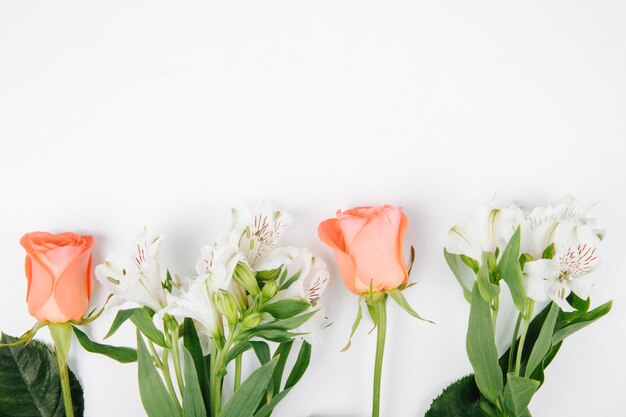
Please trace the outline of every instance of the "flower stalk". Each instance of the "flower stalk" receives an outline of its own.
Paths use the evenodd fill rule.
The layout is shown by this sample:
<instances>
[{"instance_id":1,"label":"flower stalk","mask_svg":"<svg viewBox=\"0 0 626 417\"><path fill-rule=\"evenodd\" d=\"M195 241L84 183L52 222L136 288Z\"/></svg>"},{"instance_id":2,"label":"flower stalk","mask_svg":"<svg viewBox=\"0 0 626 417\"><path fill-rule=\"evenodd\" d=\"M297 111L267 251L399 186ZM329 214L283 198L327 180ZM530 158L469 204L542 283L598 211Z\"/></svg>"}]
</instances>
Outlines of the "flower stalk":
<instances>
[{"instance_id":1,"label":"flower stalk","mask_svg":"<svg viewBox=\"0 0 626 417\"><path fill-rule=\"evenodd\" d=\"M74 413L71 392L68 367L67 368L67 363L62 360L58 350L55 348L55 354L60 376L62 390L62 394L65 412L66 417L74 417Z\"/></svg>"},{"instance_id":2,"label":"flower stalk","mask_svg":"<svg viewBox=\"0 0 626 417\"><path fill-rule=\"evenodd\" d=\"M73 408L67 361L69 354L73 333L71 324L67 322L63 323L50 323L49 328L54 344L55 356L61 381L62 393L66 417L74 417L74 412Z\"/></svg>"},{"instance_id":3,"label":"flower stalk","mask_svg":"<svg viewBox=\"0 0 626 417\"><path fill-rule=\"evenodd\" d=\"M386 335L386 306L387 296L385 295L383 299L375 304L370 305L370 312L377 329L377 339L374 372L373 394L372 417L379 417L380 413L380 398L382 371L385 345Z\"/></svg>"}]
</instances>

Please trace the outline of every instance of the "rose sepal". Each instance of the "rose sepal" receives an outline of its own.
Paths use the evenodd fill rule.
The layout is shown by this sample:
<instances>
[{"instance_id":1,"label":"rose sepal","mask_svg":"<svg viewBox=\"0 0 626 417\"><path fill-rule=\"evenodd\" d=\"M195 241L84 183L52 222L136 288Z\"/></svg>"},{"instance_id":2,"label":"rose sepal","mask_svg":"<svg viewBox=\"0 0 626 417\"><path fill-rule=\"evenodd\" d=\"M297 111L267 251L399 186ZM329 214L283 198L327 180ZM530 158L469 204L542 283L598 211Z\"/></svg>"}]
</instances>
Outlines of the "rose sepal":
<instances>
[{"instance_id":1,"label":"rose sepal","mask_svg":"<svg viewBox=\"0 0 626 417\"><path fill-rule=\"evenodd\" d=\"M37 321L35 325L21 336L17 341L10 343L4 344L0 343L0 347L4 347L15 346L22 344L27 345L35 336L38 331L42 328L48 325L50 323ZM2 334L0 331L0 338Z\"/></svg>"}]
</instances>

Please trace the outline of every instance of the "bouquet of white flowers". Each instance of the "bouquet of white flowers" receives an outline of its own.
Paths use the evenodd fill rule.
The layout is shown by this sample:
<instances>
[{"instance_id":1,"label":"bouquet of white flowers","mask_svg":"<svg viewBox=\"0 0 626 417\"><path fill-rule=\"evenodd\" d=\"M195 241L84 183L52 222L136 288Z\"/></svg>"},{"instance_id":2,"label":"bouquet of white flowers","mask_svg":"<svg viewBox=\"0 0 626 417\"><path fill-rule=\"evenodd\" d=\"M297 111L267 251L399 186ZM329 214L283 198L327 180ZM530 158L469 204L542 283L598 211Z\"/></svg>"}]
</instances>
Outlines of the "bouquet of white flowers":
<instances>
[{"instance_id":1,"label":"bouquet of white flowers","mask_svg":"<svg viewBox=\"0 0 626 417\"><path fill-rule=\"evenodd\" d=\"M463 379L447 388L433 403L426 417L456 416L530 417L528 406L534 394L544 381L544 371L554 358L565 338L608 313L612 305L611 301L590 311L589 294L595 282L594 270L598 262L598 247L603 238L603 232L594 228L595 220L586 217L592 205L583 205L571 197L554 206L536 207L527 214L515 206L502 208L485 205L478 207L470 221L453 227L444 238L444 257L463 289L465 298L471 305L466 343L468 356L474 370L474 375ZM518 313L517 321L512 332L510 348L500 356L495 343L502 281L506 283ZM548 304L536 315L538 304Z\"/></svg>"},{"instance_id":2,"label":"bouquet of white flowers","mask_svg":"<svg viewBox=\"0 0 626 417\"><path fill-rule=\"evenodd\" d=\"M109 305L119 309L107 337L113 334L128 319L137 327L137 356L141 399L149 417L195 416L228 417L267 417L304 374L310 360L311 346L308 335L325 326L325 316L317 304L330 278L325 263L306 249L278 246L283 231L292 221L291 217L264 204L254 214L246 209L232 209L232 223L228 234L214 243L201 248L195 276L185 279L161 265L159 254L162 237L145 232L140 236L133 255L125 259L113 255L95 269L97 278L113 295ZM242 357L249 350L254 351L260 365L245 381L241 381ZM234 372L232 397L226 401L221 393L226 372ZM287 377L283 378L289 354L294 345L299 345L299 352ZM101 345L91 344L94 351Z\"/></svg>"}]
</instances>

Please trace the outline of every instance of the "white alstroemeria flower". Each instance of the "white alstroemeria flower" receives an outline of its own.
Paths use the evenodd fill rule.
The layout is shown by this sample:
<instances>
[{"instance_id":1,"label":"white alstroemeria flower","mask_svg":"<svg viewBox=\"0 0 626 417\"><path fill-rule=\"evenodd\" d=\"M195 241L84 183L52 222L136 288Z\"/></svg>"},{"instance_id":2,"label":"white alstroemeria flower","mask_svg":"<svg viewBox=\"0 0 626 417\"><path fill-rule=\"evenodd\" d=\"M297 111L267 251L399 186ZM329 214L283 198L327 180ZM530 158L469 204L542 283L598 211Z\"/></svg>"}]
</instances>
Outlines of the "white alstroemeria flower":
<instances>
[{"instance_id":1,"label":"white alstroemeria flower","mask_svg":"<svg viewBox=\"0 0 626 417\"><path fill-rule=\"evenodd\" d=\"M147 306L157 313L167 306L166 297L167 291L162 287L165 277L160 268L159 249L162 240L161 236L151 234L145 229L137 241L135 255L125 260L117 255L110 255L106 258L105 263L97 266L95 272L98 281L114 295L111 300L109 306L128 304L141 307Z\"/></svg>"},{"instance_id":2,"label":"white alstroemeria flower","mask_svg":"<svg viewBox=\"0 0 626 417\"><path fill-rule=\"evenodd\" d=\"M497 248L504 249L518 226L524 222L524 217L520 208L516 206L501 208L495 207L489 204L484 204L477 207L468 221L462 224L454 226L443 239L444 246L449 253L464 255L474 259L479 263L483 252L494 252Z\"/></svg>"},{"instance_id":3,"label":"white alstroemeria flower","mask_svg":"<svg viewBox=\"0 0 626 417\"><path fill-rule=\"evenodd\" d=\"M275 300L290 298L299 298L304 299L309 302L312 306L316 306L321 296L328 284L330 276L324 261L319 258L313 256L307 248L297 249L298 254L293 261L286 265L286 270L285 281L298 274L298 278L287 288L277 293Z\"/></svg>"},{"instance_id":4,"label":"white alstroemeria flower","mask_svg":"<svg viewBox=\"0 0 626 417\"><path fill-rule=\"evenodd\" d=\"M555 246L555 253L553 259L542 259L526 262L524 268L525 283L527 295L536 301L546 301L551 298L563 311L573 311L566 299L571 292L586 300L595 282L593 272L598 261L597 250L600 240L596 232L589 226L570 219L560 221L551 234L551 241Z\"/></svg>"},{"instance_id":5,"label":"white alstroemeria flower","mask_svg":"<svg viewBox=\"0 0 626 417\"><path fill-rule=\"evenodd\" d=\"M259 271L276 269L292 260L296 255L293 248L285 248L277 247L279 241L285 228L292 223L292 217L287 213L274 209L266 203L262 203L256 212L252 213L245 207L231 209L232 221L228 238L229 243L237 247L243 256L245 261L253 271Z\"/></svg>"},{"instance_id":6,"label":"white alstroemeria flower","mask_svg":"<svg viewBox=\"0 0 626 417\"><path fill-rule=\"evenodd\" d=\"M522 226L522 252L530 254L536 258L541 258L543 252L552 242L561 223L565 224L567 228L570 224L583 225L591 225L595 224L595 219L585 217L595 204L583 204L569 195L555 206L535 207L527 217L527 221ZM600 232L596 230L596 235Z\"/></svg>"},{"instance_id":7,"label":"white alstroemeria flower","mask_svg":"<svg viewBox=\"0 0 626 417\"><path fill-rule=\"evenodd\" d=\"M278 292L272 301L273 302L288 298L295 299L304 299L311 304L310 312L313 309L320 310L301 326L293 330L296 333L303 333L302 337L309 342L313 341L319 331L329 325L328 318L323 310L317 305L320 299L329 282L330 276L324 261L319 258L313 256L311 252L307 248L298 249L298 254L293 261L286 266L285 282L298 274L297 279L287 288Z\"/></svg>"},{"instance_id":8,"label":"white alstroemeria flower","mask_svg":"<svg viewBox=\"0 0 626 417\"><path fill-rule=\"evenodd\" d=\"M240 258L240 254L230 245L214 245L201 247L201 255L197 262L196 268L198 275L195 279L186 281L188 288L168 297L168 306L165 312L178 317L188 317L194 319L202 333L216 335L221 333L222 318L213 303L213 293L221 289L228 289L232 282L232 276L236 265Z\"/></svg>"}]
</instances>

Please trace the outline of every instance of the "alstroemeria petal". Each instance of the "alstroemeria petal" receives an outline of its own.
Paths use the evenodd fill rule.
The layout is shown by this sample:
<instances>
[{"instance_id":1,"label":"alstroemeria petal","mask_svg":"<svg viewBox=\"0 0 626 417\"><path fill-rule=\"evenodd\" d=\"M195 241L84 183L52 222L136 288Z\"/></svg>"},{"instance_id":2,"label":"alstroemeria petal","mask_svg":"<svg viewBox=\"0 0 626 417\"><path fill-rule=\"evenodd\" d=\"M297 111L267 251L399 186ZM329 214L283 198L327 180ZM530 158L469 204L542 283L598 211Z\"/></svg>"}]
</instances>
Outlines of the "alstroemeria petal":
<instances>
[{"instance_id":1,"label":"alstroemeria petal","mask_svg":"<svg viewBox=\"0 0 626 417\"><path fill-rule=\"evenodd\" d=\"M523 273L524 273L524 283L528 297L536 301L544 301L548 299L550 291L555 282L558 278L558 273L556 269L556 260L540 259L538 260L526 262Z\"/></svg>"},{"instance_id":2,"label":"alstroemeria petal","mask_svg":"<svg viewBox=\"0 0 626 417\"><path fill-rule=\"evenodd\" d=\"M574 278L568 282L569 288L578 296L583 299L587 299L589 296L595 284L595 273L591 273Z\"/></svg>"},{"instance_id":3,"label":"alstroemeria petal","mask_svg":"<svg viewBox=\"0 0 626 417\"><path fill-rule=\"evenodd\" d=\"M257 271L266 271L278 268L293 261L298 256L298 249L294 247L279 247L271 250L259 258L252 266Z\"/></svg>"}]
</instances>

